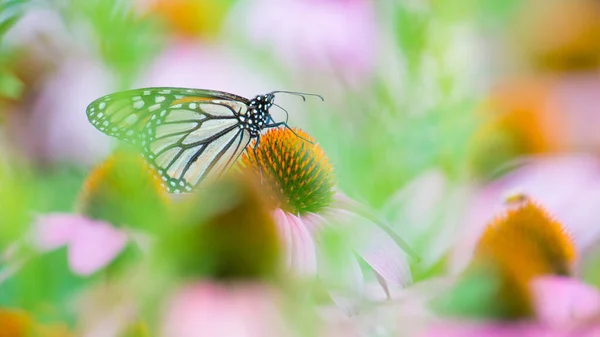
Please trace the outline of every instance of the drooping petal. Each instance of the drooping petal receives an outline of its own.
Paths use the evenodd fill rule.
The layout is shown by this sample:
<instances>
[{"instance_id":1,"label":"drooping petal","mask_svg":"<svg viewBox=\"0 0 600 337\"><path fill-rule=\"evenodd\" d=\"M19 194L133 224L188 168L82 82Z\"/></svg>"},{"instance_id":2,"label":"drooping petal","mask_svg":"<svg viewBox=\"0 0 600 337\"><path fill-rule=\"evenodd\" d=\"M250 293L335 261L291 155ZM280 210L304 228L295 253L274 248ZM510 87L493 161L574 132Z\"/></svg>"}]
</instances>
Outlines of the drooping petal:
<instances>
[{"instance_id":1,"label":"drooping petal","mask_svg":"<svg viewBox=\"0 0 600 337\"><path fill-rule=\"evenodd\" d=\"M397 246L414 259L419 260L421 259L417 253L413 249L399 234L390 227L386 220L382 219L368 207L350 198L341 192L337 192L334 196L335 202L335 206L331 208L334 214L336 209L344 210L350 214L362 217L362 221L368 221L369 224L377 227L384 232L394 241Z\"/></svg>"},{"instance_id":2,"label":"drooping petal","mask_svg":"<svg viewBox=\"0 0 600 337\"><path fill-rule=\"evenodd\" d=\"M373 222L359 215L343 210L338 211L340 219L346 219L345 221L350 224L358 224L360 235L356 235L361 241L355 245L354 249L369 265L376 272L386 281L395 286L406 286L412 282L411 272L407 261L406 254L389 235Z\"/></svg>"},{"instance_id":3,"label":"drooping petal","mask_svg":"<svg viewBox=\"0 0 600 337\"><path fill-rule=\"evenodd\" d=\"M314 239L306 227L301 219L291 214L287 214L289 230L292 244L291 247L291 268L303 276L315 275L317 271L316 250Z\"/></svg>"},{"instance_id":4,"label":"drooping petal","mask_svg":"<svg viewBox=\"0 0 600 337\"><path fill-rule=\"evenodd\" d=\"M600 293L594 288L572 278L553 276L536 278L531 285L534 296L534 300L537 316L543 322L554 325L560 325L568 323L574 320L581 320L592 317L600 311Z\"/></svg>"},{"instance_id":5,"label":"drooping petal","mask_svg":"<svg viewBox=\"0 0 600 337\"><path fill-rule=\"evenodd\" d=\"M34 225L33 236L34 245L39 249L43 251L47 251L55 249L68 244L72 239L79 232L80 228L85 227L91 220L83 216L74 214L60 213L54 213L52 214L42 215L37 218Z\"/></svg>"},{"instance_id":6,"label":"drooping petal","mask_svg":"<svg viewBox=\"0 0 600 337\"><path fill-rule=\"evenodd\" d=\"M71 240L69 247L68 256L70 266L73 272L80 275L89 275L111 262L124 248L127 242L128 238L125 232L115 228L106 222L89 220L77 233Z\"/></svg>"}]
</instances>

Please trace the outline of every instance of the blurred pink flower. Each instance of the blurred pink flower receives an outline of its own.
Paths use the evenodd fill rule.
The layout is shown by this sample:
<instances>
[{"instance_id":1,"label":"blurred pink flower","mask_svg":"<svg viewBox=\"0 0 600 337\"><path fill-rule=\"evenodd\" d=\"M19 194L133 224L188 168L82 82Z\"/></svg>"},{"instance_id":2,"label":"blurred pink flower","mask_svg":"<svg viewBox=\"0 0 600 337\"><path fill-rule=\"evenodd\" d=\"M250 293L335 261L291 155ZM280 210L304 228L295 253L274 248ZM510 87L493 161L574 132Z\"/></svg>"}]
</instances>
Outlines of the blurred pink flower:
<instances>
[{"instance_id":1,"label":"blurred pink flower","mask_svg":"<svg viewBox=\"0 0 600 337\"><path fill-rule=\"evenodd\" d=\"M50 251L64 246L68 246L68 260L70 268L75 274L86 276L91 274L106 266L122 252L128 241L128 234L122 230L114 227L110 224L103 221L90 219L84 216L72 214L56 213L40 216L35 223L33 233L34 246L41 251Z\"/></svg>"},{"instance_id":2,"label":"blurred pink flower","mask_svg":"<svg viewBox=\"0 0 600 337\"><path fill-rule=\"evenodd\" d=\"M566 229L573 239L578 251L585 250L595 243L600 233L598 222L600 215L600 210L597 206L600 201L600 162L594 157L582 155L567 155L563 156L531 159L521 167L482 188L474 197L471 203L471 209L467 213L466 226L463 227L460 239L451 253L448 266L454 272L462 271L471 258L475 245L486 225L504 208L503 201L507 194L517 192L526 194L544 206Z\"/></svg>"},{"instance_id":3,"label":"blurred pink flower","mask_svg":"<svg viewBox=\"0 0 600 337\"><path fill-rule=\"evenodd\" d=\"M88 103L107 92L111 81L107 71L101 64L90 57L70 34L59 16L51 10L36 10L27 11L24 16L7 35L7 43L10 47L20 51L23 55L12 70L26 74L20 79L25 82L22 95L7 109L6 132L11 145L9 149L18 151L39 163L69 162L91 165L109 151L109 139L100 133L93 131L93 127L87 120L85 112Z\"/></svg>"},{"instance_id":4,"label":"blurred pink flower","mask_svg":"<svg viewBox=\"0 0 600 337\"><path fill-rule=\"evenodd\" d=\"M600 103L600 96L597 94L600 90L600 77L597 72L587 72L583 73L578 73L562 76L556 85L555 93L556 105L562 119L565 135L569 142L569 148L578 151L589 151L597 154L600 153L600 132L597 131L600 127L600 114L598 114L597 108Z\"/></svg>"},{"instance_id":5,"label":"blurred pink flower","mask_svg":"<svg viewBox=\"0 0 600 337\"><path fill-rule=\"evenodd\" d=\"M286 330L276 292L266 286L258 284L237 284L223 285L215 283L204 282L185 286L178 290L168 301L164 314L162 328L160 336L171 337L198 337L205 336L252 337L285 336L291 334Z\"/></svg>"},{"instance_id":6,"label":"blurred pink flower","mask_svg":"<svg viewBox=\"0 0 600 337\"><path fill-rule=\"evenodd\" d=\"M593 318L597 318L600 313L600 294L597 289L584 284L574 279L563 277L550 276L535 279L531 285L536 313L536 320L530 321L511 322L460 320L447 320L433 324L418 335L423 337L434 336L466 337L470 336L493 337L515 336L536 337L596 336L600 331L600 322L594 323Z\"/></svg>"},{"instance_id":7,"label":"blurred pink flower","mask_svg":"<svg viewBox=\"0 0 600 337\"><path fill-rule=\"evenodd\" d=\"M333 1L279 0L255 0L241 3L232 17L231 22L244 32L252 44L272 51L277 59L283 61L290 68L301 71L305 75L313 75L315 79L323 80L323 71L328 71L353 85L360 85L374 68L377 48L377 24L372 1L356 0ZM307 73L307 69L313 70Z\"/></svg>"}]
</instances>

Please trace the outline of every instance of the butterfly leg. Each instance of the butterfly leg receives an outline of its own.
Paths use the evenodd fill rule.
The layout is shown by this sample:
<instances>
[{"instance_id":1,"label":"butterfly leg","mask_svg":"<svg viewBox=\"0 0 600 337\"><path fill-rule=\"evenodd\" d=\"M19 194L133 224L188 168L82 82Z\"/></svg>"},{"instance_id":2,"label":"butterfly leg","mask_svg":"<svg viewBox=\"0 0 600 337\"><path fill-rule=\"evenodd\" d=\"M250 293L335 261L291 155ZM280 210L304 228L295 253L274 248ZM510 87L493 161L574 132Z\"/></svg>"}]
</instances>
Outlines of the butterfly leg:
<instances>
[{"instance_id":1,"label":"butterfly leg","mask_svg":"<svg viewBox=\"0 0 600 337\"><path fill-rule=\"evenodd\" d=\"M259 169L259 173L261 185L263 183L262 164L261 166L258 162L259 159L258 154L257 148L258 149L260 142L260 137L259 135L256 139L256 142L253 147L254 157L256 162Z\"/></svg>"},{"instance_id":2,"label":"butterfly leg","mask_svg":"<svg viewBox=\"0 0 600 337\"><path fill-rule=\"evenodd\" d=\"M315 144L311 141L299 135L285 122L277 122L279 123L275 123L267 125L266 128L273 128L281 126L283 126L289 130L296 136L301 139L311 144L312 145L314 145Z\"/></svg>"}]
</instances>

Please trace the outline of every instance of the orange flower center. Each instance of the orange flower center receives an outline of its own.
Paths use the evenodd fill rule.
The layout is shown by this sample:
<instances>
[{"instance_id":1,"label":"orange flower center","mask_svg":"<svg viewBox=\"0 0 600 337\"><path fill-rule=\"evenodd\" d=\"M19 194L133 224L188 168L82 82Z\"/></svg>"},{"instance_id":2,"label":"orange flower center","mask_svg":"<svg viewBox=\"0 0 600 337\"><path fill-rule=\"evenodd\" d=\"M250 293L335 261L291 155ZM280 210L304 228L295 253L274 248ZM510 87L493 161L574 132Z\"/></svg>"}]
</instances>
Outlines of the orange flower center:
<instances>
[{"instance_id":1,"label":"orange flower center","mask_svg":"<svg viewBox=\"0 0 600 337\"><path fill-rule=\"evenodd\" d=\"M305 132L295 129L280 128L270 130L261 137L257 148L252 144L242 158L243 166L251 168L260 178L264 185L271 189L273 195L277 196L276 205L286 211L296 214L311 212L318 212L331 203L333 197L334 177L332 167L320 146L314 143L313 139Z\"/></svg>"},{"instance_id":2,"label":"orange flower center","mask_svg":"<svg viewBox=\"0 0 600 337\"><path fill-rule=\"evenodd\" d=\"M575 250L572 241L560 223L552 219L543 208L533 202L527 196L519 195L506 200L509 208L503 216L497 218L487 227L478 244L472 266L491 269L500 280L497 305L502 308L503 314L509 317L521 317L533 314L530 289L530 281L535 277L545 275L566 275L570 274L575 257Z\"/></svg>"}]
</instances>

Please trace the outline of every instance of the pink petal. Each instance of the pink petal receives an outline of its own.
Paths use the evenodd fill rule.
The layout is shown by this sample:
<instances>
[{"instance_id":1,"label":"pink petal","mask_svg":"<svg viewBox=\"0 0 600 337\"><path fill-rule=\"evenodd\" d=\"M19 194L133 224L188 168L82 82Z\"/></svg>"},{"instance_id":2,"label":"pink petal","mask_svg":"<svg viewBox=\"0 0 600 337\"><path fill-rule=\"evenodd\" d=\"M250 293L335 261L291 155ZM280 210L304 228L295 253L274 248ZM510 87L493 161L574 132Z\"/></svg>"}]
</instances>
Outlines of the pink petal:
<instances>
[{"instance_id":1,"label":"pink petal","mask_svg":"<svg viewBox=\"0 0 600 337\"><path fill-rule=\"evenodd\" d=\"M227 318L228 304L222 289L217 286L213 287L208 284L193 288L191 287L182 289L172 300L167 307L167 313L165 319L163 336L176 337L208 336L213 335L217 336L219 332L219 328L224 329L227 327ZM236 335L234 326L231 326L228 332L229 334Z\"/></svg>"},{"instance_id":2,"label":"pink petal","mask_svg":"<svg viewBox=\"0 0 600 337\"><path fill-rule=\"evenodd\" d=\"M282 336L281 318L278 313L273 293L261 286L243 285L228 288L220 285L204 283L185 287L178 291L167 306L163 324L161 336L170 337L189 337L216 336L247 337Z\"/></svg>"},{"instance_id":3,"label":"pink petal","mask_svg":"<svg viewBox=\"0 0 600 337\"><path fill-rule=\"evenodd\" d=\"M561 325L576 320L581 320L592 316L600 312L600 294L596 289L577 280L565 277L549 276L539 278L533 281L532 285L534 296L534 301L538 316L541 321L554 325Z\"/></svg>"},{"instance_id":4,"label":"pink petal","mask_svg":"<svg viewBox=\"0 0 600 337\"><path fill-rule=\"evenodd\" d=\"M318 214L313 213L309 213L307 214L302 216L303 221L306 227L313 237L315 237L323 227L327 224L327 220L322 216Z\"/></svg>"},{"instance_id":5,"label":"pink petal","mask_svg":"<svg viewBox=\"0 0 600 337\"><path fill-rule=\"evenodd\" d=\"M488 323L464 321L452 321L433 325L417 336L421 337L435 337L439 336L450 337L567 337L568 333L549 329L543 326L530 323L504 323L488 322Z\"/></svg>"},{"instance_id":6,"label":"pink petal","mask_svg":"<svg viewBox=\"0 0 600 337\"><path fill-rule=\"evenodd\" d=\"M300 274L300 275L309 276L315 275L317 270L316 251L316 247L312 236L300 218L290 214L287 214L290 235L292 243L291 250L291 268Z\"/></svg>"},{"instance_id":7,"label":"pink petal","mask_svg":"<svg viewBox=\"0 0 600 337\"><path fill-rule=\"evenodd\" d=\"M273 216L283 242L285 253L285 263L288 269L291 269L292 265L292 248L293 242L291 236L291 232L290 225L284 211L280 209L276 209L273 213Z\"/></svg>"},{"instance_id":8,"label":"pink petal","mask_svg":"<svg viewBox=\"0 0 600 337\"><path fill-rule=\"evenodd\" d=\"M80 228L85 227L90 221L89 219L81 215L61 213L54 213L46 215L39 216L34 224L33 235L34 244L41 250L46 251L52 250L68 244L72 239L79 232Z\"/></svg>"},{"instance_id":9,"label":"pink petal","mask_svg":"<svg viewBox=\"0 0 600 337\"><path fill-rule=\"evenodd\" d=\"M128 239L127 235L122 231L115 228L106 222L89 220L87 224L81 228L71 240L69 247L68 255L70 266L73 272L80 275L89 275L108 264L122 251L126 244Z\"/></svg>"}]
</instances>

